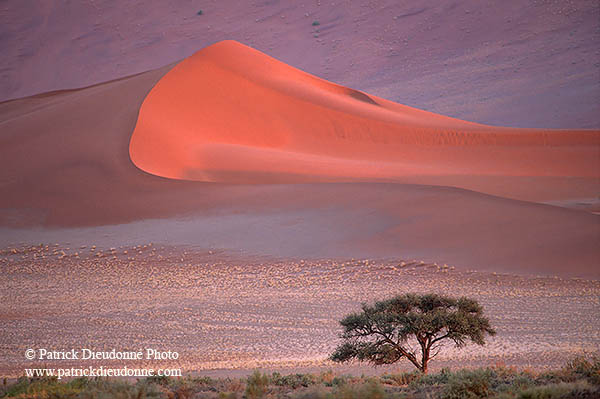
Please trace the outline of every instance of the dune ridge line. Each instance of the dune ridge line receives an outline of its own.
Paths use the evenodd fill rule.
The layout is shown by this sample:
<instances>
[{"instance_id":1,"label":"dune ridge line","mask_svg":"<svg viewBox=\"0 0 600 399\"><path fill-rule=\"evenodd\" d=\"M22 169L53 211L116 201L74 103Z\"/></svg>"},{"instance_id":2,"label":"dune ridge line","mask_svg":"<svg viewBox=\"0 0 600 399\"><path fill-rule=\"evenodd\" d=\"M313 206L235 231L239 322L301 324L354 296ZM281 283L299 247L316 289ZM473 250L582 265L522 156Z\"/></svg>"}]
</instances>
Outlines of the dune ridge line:
<instances>
[{"instance_id":1,"label":"dune ridge line","mask_svg":"<svg viewBox=\"0 0 600 399\"><path fill-rule=\"evenodd\" d=\"M129 148L131 160L141 169L154 175L176 179L218 182L267 183L287 181L285 176L293 176L291 181L393 181L413 176L527 176L600 178L599 158L600 136L598 131L576 130L521 129L488 126L456 119L416 109L329 82L299 70L235 41L222 41L205 48L178 64L157 82L143 102Z\"/></svg>"}]
</instances>

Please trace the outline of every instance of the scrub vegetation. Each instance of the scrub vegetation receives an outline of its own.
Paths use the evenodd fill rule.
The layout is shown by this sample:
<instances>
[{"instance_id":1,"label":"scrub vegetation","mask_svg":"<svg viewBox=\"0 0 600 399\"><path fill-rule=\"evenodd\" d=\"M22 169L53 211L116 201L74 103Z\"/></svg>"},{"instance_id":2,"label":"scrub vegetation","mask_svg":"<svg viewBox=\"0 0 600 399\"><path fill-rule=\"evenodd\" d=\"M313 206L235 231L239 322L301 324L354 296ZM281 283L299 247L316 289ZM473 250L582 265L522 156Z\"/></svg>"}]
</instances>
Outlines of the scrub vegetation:
<instances>
[{"instance_id":1,"label":"scrub vegetation","mask_svg":"<svg viewBox=\"0 0 600 399\"><path fill-rule=\"evenodd\" d=\"M209 398L254 399L263 398L318 399L341 398L345 399L430 398L463 399L479 398L518 399L598 398L600 394L600 358L597 354L586 357L582 356L572 359L562 369L537 373L530 370L519 370L501 365L486 368L454 370L444 369L438 372L427 374L417 371L376 376L335 375L331 370L317 374L298 374L282 375L276 372L270 374L256 371L248 377L239 379L199 377L165 378L150 378L134 381L100 378L94 379L80 378L67 381L53 378L31 379L23 378L11 383L5 382L0 391L0 397L28 399L57 398L162 398L166 399Z\"/></svg>"}]
</instances>

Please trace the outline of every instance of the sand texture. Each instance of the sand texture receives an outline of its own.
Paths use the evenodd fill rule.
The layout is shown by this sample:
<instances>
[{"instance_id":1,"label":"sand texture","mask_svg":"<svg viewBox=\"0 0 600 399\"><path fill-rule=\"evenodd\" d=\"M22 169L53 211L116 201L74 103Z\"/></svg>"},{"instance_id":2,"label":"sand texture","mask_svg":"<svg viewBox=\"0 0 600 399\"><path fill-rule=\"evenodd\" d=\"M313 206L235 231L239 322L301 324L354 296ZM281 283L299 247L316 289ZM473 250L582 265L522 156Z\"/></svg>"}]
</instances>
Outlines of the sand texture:
<instances>
[{"instance_id":1,"label":"sand texture","mask_svg":"<svg viewBox=\"0 0 600 399\"><path fill-rule=\"evenodd\" d=\"M0 257L5 289L0 292L0 318L4 331L0 336L0 346L6 348L0 367L0 375L17 376L26 367L87 367L91 365L109 367L182 367L186 373L217 376L232 375L243 376L258 368L286 373L332 371L336 373L375 374L412 370L408 362L375 368L365 364L335 365L326 359L338 342L339 327L337 320L359 308L361 302L377 300L401 292L434 292L452 295L466 295L479 300L499 333L484 347L470 345L462 349L447 347L431 363L431 369L488 366L499 363L519 367L533 367L537 370L560 367L573 356L600 345L599 282L573 279L522 277L492 273L468 272L408 259L394 262L370 259L323 259L315 262L246 256L240 257L220 253L146 244L103 250L91 248L53 246L17 247L17 253L3 252ZM155 348L180 352L179 361L64 361L28 362L22 356L28 345L59 348L91 347L98 350ZM41 309L39 303L53 300L53 307Z\"/></svg>"},{"instance_id":2,"label":"sand texture","mask_svg":"<svg viewBox=\"0 0 600 399\"><path fill-rule=\"evenodd\" d=\"M224 0L198 3L187 0L129 0L116 7L114 1L19 0L5 3L0 8L0 101L56 90L78 88L158 68L185 58L202 48L225 39L236 40L319 77L406 105L457 118L500 126L543 128L600 128L600 82L599 78L600 6L596 0L562 1L522 1L464 0L459 2L382 0L376 1L353 0L292 2Z\"/></svg>"},{"instance_id":3,"label":"sand texture","mask_svg":"<svg viewBox=\"0 0 600 399\"><path fill-rule=\"evenodd\" d=\"M494 194L532 200L544 199L520 194L533 184L524 178L541 178L540 186L558 186L555 192L543 192L552 199L559 199L566 183L571 185L570 196L589 197L600 194L600 134L596 131L567 131L497 128L458 120L404 106L314 77L234 41L224 41L203 49L177 65L162 78L144 100L130 146L130 158L141 169L156 175L171 178L215 182L260 183L307 181L395 181L427 183L435 179L437 184L486 191L475 179L502 178L507 183L493 190Z\"/></svg>"}]
</instances>

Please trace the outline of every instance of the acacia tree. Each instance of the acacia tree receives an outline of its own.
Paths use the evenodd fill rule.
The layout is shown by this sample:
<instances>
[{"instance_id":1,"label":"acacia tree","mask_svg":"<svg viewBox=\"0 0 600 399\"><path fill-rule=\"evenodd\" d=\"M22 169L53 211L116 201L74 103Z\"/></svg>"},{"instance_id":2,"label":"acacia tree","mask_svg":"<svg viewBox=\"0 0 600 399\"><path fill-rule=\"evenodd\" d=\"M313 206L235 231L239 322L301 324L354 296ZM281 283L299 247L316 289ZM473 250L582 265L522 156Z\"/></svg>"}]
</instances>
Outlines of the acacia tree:
<instances>
[{"instance_id":1,"label":"acacia tree","mask_svg":"<svg viewBox=\"0 0 600 399\"><path fill-rule=\"evenodd\" d=\"M429 361L437 355L445 342L451 341L457 347L464 347L469 341L484 346L486 335L495 335L495 331L491 326L489 321L483 314L483 307L475 300L463 297L455 298L433 294L420 295L416 294L403 294L388 300L376 302L373 306L363 304L361 313L350 314L340 321L343 328L341 336L343 342L329 358L337 362L344 362L352 360L366 361L375 365L392 364L405 357L422 373L427 373Z\"/></svg>"}]
</instances>

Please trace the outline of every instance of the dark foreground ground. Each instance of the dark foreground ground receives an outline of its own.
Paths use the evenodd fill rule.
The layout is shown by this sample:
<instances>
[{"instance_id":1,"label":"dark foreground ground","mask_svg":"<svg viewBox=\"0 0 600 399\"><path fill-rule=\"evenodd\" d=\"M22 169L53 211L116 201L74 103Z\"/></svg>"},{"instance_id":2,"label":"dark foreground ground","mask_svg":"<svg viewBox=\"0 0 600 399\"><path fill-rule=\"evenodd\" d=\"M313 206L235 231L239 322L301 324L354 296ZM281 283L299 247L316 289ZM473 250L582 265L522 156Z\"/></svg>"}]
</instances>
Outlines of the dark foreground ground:
<instances>
[{"instance_id":1,"label":"dark foreground ground","mask_svg":"<svg viewBox=\"0 0 600 399\"><path fill-rule=\"evenodd\" d=\"M571 360L560 369L541 373L530 370L521 371L499 365L482 369L465 369L452 371L445 369L438 373L427 375L412 373L385 374L375 377L336 375L330 371L313 374L297 374L283 375L279 373L265 374L256 371L246 378L236 379L226 378L214 379L207 377L173 379L169 378L149 378L135 381L81 378L62 382L55 379L21 379L14 383L0 388L0 397L35 398L61 397L66 398L237 398L304 398L309 399L342 398L346 399L431 398L457 399L464 398L542 398L547 399L570 398L591 399L600 396L600 362L596 356L589 359L579 357Z\"/></svg>"}]
</instances>

